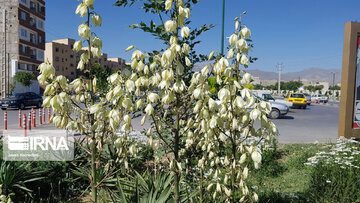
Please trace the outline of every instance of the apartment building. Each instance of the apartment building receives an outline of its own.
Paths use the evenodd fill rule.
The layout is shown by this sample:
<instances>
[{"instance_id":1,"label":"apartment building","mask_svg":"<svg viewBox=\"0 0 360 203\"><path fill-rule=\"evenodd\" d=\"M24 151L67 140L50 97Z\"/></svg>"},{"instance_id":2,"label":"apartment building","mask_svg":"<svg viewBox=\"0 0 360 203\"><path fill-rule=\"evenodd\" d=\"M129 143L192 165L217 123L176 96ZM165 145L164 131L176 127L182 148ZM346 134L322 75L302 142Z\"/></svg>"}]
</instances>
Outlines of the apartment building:
<instances>
[{"instance_id":1,"label":"apartment building","mask_svg":"<svg viewBox=\"0 0 360 203\"><path fill-rule=\"evenodd\" d=\"M10 85L13 81L13 77L16 72L23 71L32 72L36 75L38 75L38 71L37 69L38 65L44 61L45 39L45 0L0 0L0 55L0 85L1 97L4 97L10 93Z\"/></svg>"},{"instance_id":2,"label":"apartment building","mask_svg":"<svg viewBox=\"0 0 360 203\"><path fill-rule=\"evenodd\" d=\"M51 42L47 42L45 46L45 60L50 62L55 68L57 75L62 75L68 78L70 81L76 78L83 73L77 70L77 65L80 60L80 57L83 52L88 50L85 46L81 51L77 52L73 51L73 47L75 40L67 38L64 39L58 39ZM94 62L100 63L102 67L111 69L113 71L117 70L121 70L125 65L125 60L120 58L108 58L108 55L105 53L103 53L101 58L98 59Z\"/></svg>"}]
</instances>

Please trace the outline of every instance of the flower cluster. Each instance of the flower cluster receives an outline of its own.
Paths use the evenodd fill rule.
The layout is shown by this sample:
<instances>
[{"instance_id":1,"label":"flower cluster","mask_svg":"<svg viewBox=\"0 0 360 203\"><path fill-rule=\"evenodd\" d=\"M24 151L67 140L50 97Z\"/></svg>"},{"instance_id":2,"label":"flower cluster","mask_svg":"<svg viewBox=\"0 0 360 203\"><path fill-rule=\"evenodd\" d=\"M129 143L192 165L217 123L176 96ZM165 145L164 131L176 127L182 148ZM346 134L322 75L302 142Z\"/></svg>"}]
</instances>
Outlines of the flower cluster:
<instances>
[{"instance_id":1,"label":"flower cluster","mask_svg":"<svg viewBox=\"0 0 360 203\"><path fill-rule=\"evenodd\" d=\"M194 113L197 114L193 123L195 129L191 129L187 132L188 136L186 143L189 148L193 143L197 143L197 147L203 151L203 156L198 163L198 167L205 171L208 166L212 169L206 172L209 183L206 189L213 192L212 195L214 199L221 195L224 200L234 199L234 194L237 189L241 189L243 197L239 201L245 201L247 197L251 197L253 201L257 201L258 197L256 193L250 194L249 190L246 184L249 172L249 164L254 164L256 169L260 167L262 157L261 155L262 147L258 144L263 140L268 143L277 132L275 125L266 118L271 109L269 102L261 102L257 105L254 105L256 100L247 86L251 81L251 75L240 71L240 65L247 67L249 63L247 55L250 47L247 43L250 39L251 34L249 28L240 25L240 21L236 17L235 22L235 33L229 37L229 50L226 58L220 55L211 67L211 71L207 65L200 72L193 75L190 88L194 88L193 97L195 102ZM206 79L209 74L213 74L216 78L217 84L221 87L218 93L216 102L212 97L208 89L208 83ZM260 128L256 129L254 124L258 120L261 124ZM221 146L231 147L230 150L224 152ZM209 61L213 57L214 51L209 55ZM232 59L235 64L230 64Z\"/></svg>"},{"instance_id":2,"label":"flower cluster","mask_svg":"<svg viewBox=\"0 0 360 203\"><path fill-rule=\"evenodd\" d=\"M332 144L328 145L325 146L325 150L317 153L316 154L315 156L308 158L308 162L305 163L305 165L314 166L320 163L323 164L336 164L340 165L341 168L350 168L348 167L360 168L360 146L359 142L354 139L347 139L343 137L339 137L341 138L338 138L336 144Z\"/></svg>"}]
</instances>

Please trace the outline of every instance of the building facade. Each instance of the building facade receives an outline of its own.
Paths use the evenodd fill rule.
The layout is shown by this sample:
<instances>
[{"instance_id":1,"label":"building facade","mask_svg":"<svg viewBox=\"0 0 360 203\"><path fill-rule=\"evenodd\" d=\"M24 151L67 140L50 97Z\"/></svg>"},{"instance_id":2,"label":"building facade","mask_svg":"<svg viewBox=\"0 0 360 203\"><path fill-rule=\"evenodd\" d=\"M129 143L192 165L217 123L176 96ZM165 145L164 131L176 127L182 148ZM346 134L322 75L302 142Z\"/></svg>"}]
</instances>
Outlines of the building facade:
<instances>
[{"instance_id":1,"label":"building facade","mask_svg":"<svg viewBox=\"0 0 360 203\"><path fill-rule=\"evenodd\" d=\"M80 57L83 52L87 51L86 47L82 50L78 52L73 51L73 47L75 40L67 38L63 39L54 40L46 43L45 56L45 60L51 63L55 68L57 75L62 75L68 78L70 81L76 78L83 73L77 70L77 65L80 60ZM108 58L108 55L104 52L101 57L94 62L99 63L102 67L111 69L112 71L121 70L125 65L125 60L120 58Z\"/></svg>"},{"instance_id":2,"label":"building facade","mask_svg":"<svg viewBox=\"0 0 360 203\"><path fill-rule=\"evenodd\" d=\"M37 69L38 65L44 61L45 39L45 0L0 0L0 61L0 65L1 69L0 74L0 87L1 97L6 97L6 95L10 94L10 86L13 82L13 77L17 72L22 71L31 72L38 76L38 71Z\"/></svg>"}]
</instances>

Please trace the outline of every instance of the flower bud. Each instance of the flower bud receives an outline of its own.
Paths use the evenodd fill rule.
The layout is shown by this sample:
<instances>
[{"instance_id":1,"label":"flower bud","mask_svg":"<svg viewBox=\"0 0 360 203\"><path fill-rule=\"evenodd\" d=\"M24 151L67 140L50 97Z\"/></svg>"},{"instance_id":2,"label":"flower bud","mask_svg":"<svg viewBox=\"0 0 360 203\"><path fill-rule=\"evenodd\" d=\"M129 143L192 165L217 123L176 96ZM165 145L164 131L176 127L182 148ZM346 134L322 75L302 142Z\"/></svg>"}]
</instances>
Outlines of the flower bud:
<instances>
[{"instance_id":1,"label":"flower bud","mask_svg":"<svg viewBox=\"0 0 360 203\"><path fill-rule=\"evenodd\" d=\"M246 83L247 84L251 82L251 75L249 73L245 73L243 76L243 78Z\"/></svg>"},{"instance_id":2,"label":"flower bud","mask_svg":"<svg viewBox=\"0 0 360 203\"><path fill-rule=\"evenodd\" d=\"M243 171L243 176L245 180L248 176L248 167L246 166Z\"/></svg>"},{"instance_id":3,"label":"flower bud","mask_svg":"<svg viewBox=\"0 0 360 203\"><path fill-rule=\"evenodd\" d=\"M149 101L152 102L157 102L159 98L159 95L158 95L154 93L150 93L148 96Z\"/></svg>"},{"instance_id":4,"label":"flower bud","mask_svg":"<svg viewBox=\"0 0 360 203\"><path fill-rule=\"evenodd\" d=\"M256 108L254 109L250 112L250 117L252 120L256 120L260 118L261 112L257 109Z\"/></svg>"},{"instance_id":5,"label":"flower bud","mask_svg":"<svg viewBox=\"0 0 360 203\"><path fill-rule=\"evenodd\" d=\"M249 60L246 56L245 54L242 54L240 61L241 64L245 66L247 66L249 62Z\"/></svg>"},{"instance_id":6,"label":"flower bud","mask_svg":"<svg viewBox=\"0 0 360 203\"><path fill-rule=\"evenodd\" d=\"M75 14L78 14L82 17L86 16L88 11L87 7L84 3L80 3L77 7L76 12L75 10Z\"/></svg>"},{"instance_id":7,"label":"flower bud","mask_svg":"<svg viewBox=\"0 0 360 203\"><path fill-rule=\"evenodd\" d=\"M232 34L229 39L229 44L231 45L235 45L236 44L238 40L238 36L236 34Z\"/></svg>"},{"instance_id":8,"label":"flower bud","mask_svg":"<svg viewBox=\"0 0 360 203\"><path fill-rule=\"evenodd\" d=\"M145 111L145 113L148 115L152 115L154 111L154 109L150 103L146 106Z\"/></svg>"},{"instance_id":9,"label":"flower bud","mask_svg":"<svg viewBox=\"0 0 360 203\"><path fill-rule=\"evenodd\" d=\"M192 65L191 62L188 57L185 57L185 63L187 67L188 65L188 67Z\"/></svg>"},{"instance_id":10,"label":"flower bud","mask_svg":"<svg viewBox=\"0 0 360 203\"><path fill-rule=\"evenodd\" d=\"M240 161L240 164L243 164L246 160L246 156L247 158L246 153L245 153L241 155L240 159L239 163Z\"/></svg>"},{"instance_id":11,"label":"flower bud","mask_svg":"<svg viewBox=\"0 0 360 203\"><path fill-rule=\"evenodd\" d=\"M129 115L125 115L123 119L126 124L131 124L131 117Z\"/></svg>"},{"instance_id":12,"label":"flower bud","mask_svg":"<svg viewBox=\"0 0 360 203\"><path fill-rule=\"evenodd\" d=\"M101 58L102 52L101 54L101 49L96 47L91 47L91 53L92 53L94 57L99 58Z\"/></svg>"},{"instance_id":13,"label":"flower bud","mask_svg":"<svg viewBox=\"0 0 360 203\"><path fill-rule=\"evenodd\" d=\"M94 0L84 0L84 3L88 6L92 6L94 2Z\"/></svg>"},{"instance_id":14,"label":"flower bud","mask_svg":"<svg viewBox=\"0 0 360 203\"><path fill-rule=\"evenodd\" d=\"M176 23L173 21L171 20L167 20L169 21L166 21L164 25L166 33L167 32L174 32L176 29Z\"/></svg>"},{"instance_id":15,"label":"flower bud","mask_svg":"<svg viewBox=\"0 0 360 203\"><path fill-rule=\"evenodd\" d=\"M252 152L251 156L252 160L256 163L261 163L261 159L262 159L261 155L258 151L254 150L256 151Z\"/></svg>"},{"instance_id":16,"label":"flower bud","mask_svg":"<svg viewBox=\"0 0 360 203\"><path fill-rule=\"evenodd\" d=\"M91 17L91 22L96 26L94 27L98 26L101 26L102 24L102 19L100 15L95 14Z\"/></svg>"},{"instance_id":17,"label":"flower bud","mask_svg":"<svg viewBox=\"0 0 360 203\"><path fill-rule=\"evenodd\" d=\"M92 38L91 42L91 46L93 47L102 48L103 44L101 39L98 37L96 36Z\"/></svg>"},{"instance_id":18,"label":"flower bud","mask_svg":"<svg viewBox=\"0 0 360 203\"><path fill-rule=\"evenodd\" d=\"M50 102L52 98L53 97L50 96L46 97L43 101L43 106L46 107L50 107Z\"/></svg>"},{"instance_id":19,"label":"flower bud","mask_svg":"<svg viewBox=\"0 0 360 203\"><path fill-rule=\"evenodd\" d=\"M78 51L82 49L82 41L80 40L78 41L76 41L73 46L73 49L74 51Z\"/></svg>"},{"instance_id":20,"label":"flower bud","mask_svg":"<svg viewBox=\"0 0 360 203\"><path fill-rule=\"evenodd\" d=\"M82 24L80 25L79 25L78 29L78 33L80 37L85 38L90 38L91 36L91 31L89 27L90 26L84 25L86 24Z\"/></svg>"},{"instance_id":21,"label":"flower bud","mask_svg":"<svg viewBox=\"0 0 360 203\"><path fill-rule=\"evenodd\" d=\"M250 29L249 29L247 27L243 28L240 32L241 36L245 38L249 37L251 34Z\"/></svg>"},{"instance_id":22,"label":"flower bud","mask_svg":"<svg viewBox=\"0 0 360 203\"><path fill-rule=\"evenodd\" d=\"M210 121L209 123L209 127L212 129L214 129L215 128L217 124L217 120L215 116L213 116Z\"/></svg>"},{"instance_id":23,"label":"flower bud","mask_svg":"<svg viewBox=\"0 0 360 203\"><path fill-rule=\"evenodd\" d=\"M44 85L46 82L46 77L42 74L40 74L37 78L37 79L39 82L39 84Z\"/></svg>"},{"instance_id":24,"label":"flower bud","mask_svg":"<svg viewBox=\"0 0 360 203\"><path fill-rule=\"evenodd\" d=\"M134 81L130 80L127 80L125 84L125 86L127 90L127 91L131 92L135 91L135 85Z\"/></svg>"},{"instance_id":25,"label":"flower bud","mask_svg":"<svg viewBox=\"0 0 360 203\"><path fill-rule=\"evenodd\" d=\"M234 54L234 53L233 49L230 49L227 54L227 58L229 59L233 58Z\"/></svg>"},{"instance_id":26,"label":"flower bud","mask_svg":"<svg viewBox=\"0 0 360 203\"><path fill-rule=\"evenodd\" d=\"M218 93L218 98L223 102L227 100L228 100L228 99L230 96L230 91L228 89L224 88L222 88Z\"/></svg>"},{"instance_id":27,"label":"flower bud","mask_svg":"<svg viewBox=\"0 0 360 203\"><path fill-rule=\"evenodd\" d=\"M173 0L166 0L165 3L165 10L171 10L172 8Z\"/></svg>"},{"instance_id":28,"label":"flower bud","mask_svg":"<svg viewBox=\"0 0 360 203\"><path fill-rule=\"evenodd\" d=\"M213 51L212 51L209 56L208 59L208 61L212 60L213 57L215 52Z\"/></svg>"},{"instance_id":29,"label":"flower bud","mask_svg":"<svg viewBox=\"0 0 360 203\"><path fill-rule=\"evenodd\" d=\"M65 77L62 75L58 76L57 76L55 80L59 83L62 88L65 88L67 84L67 80L66 77Z\"/></svg>"},{"instance_id":30,"label":"flower bud","mask_svg":"<svg viewBox=\"0 0 360 203\"><path fill-rule=\"evenodd\" d=\"M236 46L238 50L243 50L247 45L246 41L243 39L241 39L237 41Z\"/></svg>"},{"instance_id":31,"label":"flower bud","mask_svg":"<svg viewBox=\"0 0 360 203\"><path fill-rule=\"evenodd\" d=\"M182 53L186 55L190 52L190 46L186 43L185 42L182 46Z\"/></svg>"},{"instance_id":32,"label":"flower bud","mask_svg":"<svg viewBox=\"0 0 360 203\"><path fill-rule=\"evenodd\" d=\"M190 34L190 29L188 27L184 26L183 28L182 26L181 33L182 38L188 38Z\"/></svg>"},{"instance_id":33,"label":"flower bud","mask_svg":"<svg viewBox=\"0 0 360 203\"><path fill-rule=\"evenodd\" d=\"M132 45L128 47L125 49L126 52L132 50L134 47L134 45Z\"/></svg>"}]
</instances>

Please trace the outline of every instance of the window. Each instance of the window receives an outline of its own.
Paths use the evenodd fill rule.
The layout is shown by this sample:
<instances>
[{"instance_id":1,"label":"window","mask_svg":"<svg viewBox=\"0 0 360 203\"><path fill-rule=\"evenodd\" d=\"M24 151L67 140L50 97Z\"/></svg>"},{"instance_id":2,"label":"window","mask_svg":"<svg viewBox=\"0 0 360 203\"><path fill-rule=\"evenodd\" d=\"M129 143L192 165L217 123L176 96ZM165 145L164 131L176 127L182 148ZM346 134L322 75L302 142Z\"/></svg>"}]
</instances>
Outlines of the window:
<instances>
[{"instance_id":1,"label":"window","mask_svg":"<svg viewBox=\"0 0 360 203\"><path fill-rule=\"evenodd\" d=\"M43 61L44 59L44 52L40 50L38 50L37 53L37 58L39 61Z\"/></svg>"},{"instance_id":2,"label":"window","mask_svg":"<svg viewBox=\"0 0 360 203\"><path fill-rule=\"evenodd\" d=\"M56 71L59 71L59 66L57 66L55 67Z\"/></svg>"},{"instance_id":3,"label":"window","mask_svg":"<svg viewBox=\"0 0 360 203\"><path fill-rule=\"evenodd\" d=\"M36 20L34 18L30 18L30 24L32 27L36 27Z\"/></svg>"},{"instance_id":4,"label":"window","mask_svg":"<svg viewBox=\"0 0 360 203\"><path fill-rule=\"evenodd\" d=\"M43 43L41 42L43 41L41 36L39 36L39 41L38 39L39 43Z\"/></svg>"},{"instance_id":5,"label":"window","mask_svg":"<svg viewBox=\"0 0 360 203\"><path fill-rule=\"evenodd\" d=\"M71 63L70 66L73 67L75 65Z\"/></svg>"},{"instance_id":6,"label":"window","mask_svg":"<svg viewBox=\"0 0 360 203\"><path fill-rule=\"evenodd\" d=\"M59 61L59 57L56 57L55 60L58 61Z\"/></svg>"},{"instance_id":7,"label":"window","mask_svg":"<svg viewBox=\"0 0 360 203\"><path fill-rule=\"evenodd\" d=\"M42 20L38 20L37 23L37 28L40 29L44 29L44 22Z\"/></svg>"},{"instance_id":8,"label":"window","mask_svg":"<svg viewBox=\"0 0 360 203\"><path fill-rule=\"evenodd\" d=\"M21 0L22 3L27 4L27 0Z\"/></svg>"},{"instance_id":9,"label":"window","mask_svg":"<svg viewBox=\"0 0 360 203\"><path fill-rule=\"evenodd\" d=\"M21 36L23 37L27 37L27 30L23 29L21 29Z\"/></svg>"},{"instance_id":10,"label":"window","mask_svg":"<svg viewBox=\"0 0 360 203\"><path fill-rule=\"evenodd\" d=\"M22 20L26 20L26 13L22 11L21 12L21 18Z\"/></svg>"},{"instance_id":11,"label":"window","mask_svg":"<svg viewBox=\"0 0 360 203\"><path fill-rule=\"evenodd\" d=\"M59 52L59 48L55 48L55 51L58 52Z\"/></svg>"},{"instance_id":12,"label":"window","mask_svg":"<svg viewBox=\"0 0 360 203\"><path fill-rule=\"evenodd\" d=\"M62 58L62 62L64 62L64 58Z\"/></svg>"},{"instance_id":13,"label":"window","mask_svg":"<svg viewBox=\"0 0 360 203\"><path fill-rule=\"evenodd\" d=\"M30 33L30 42L36 44L37 44L36 40L36 36L37 35Z\"/></svg>"},{"instance_id":14,"label":"window","mask_svg":"<svg viewBox=\"0 0 360 203\"><path fill-rule=\"evenodd\" d=\"M71 75L74 75L74 72L71 72Z\"/></svg>"},{"instance_id":15,"label":"window","mask_svg":"<svg viewBox=\"0 0 360 203\"><path fill-rule=\"evenodd\" d=\"M22 46L22 53L26 53L26 46Z\"/></svg>"},{"instance_id":16,"label":"window","mask_svg":"<svg viewBox=\"0 0 360 203\"><path fill-rule=\"evenodd\" d=\"M36 11L36 4L34 2L30 1L30 8L31 10Z\"/></svg>"},{"instance_id":17,"label":"window","mask_svg":"<svg viewBox=\"0 0 360 203\"><path fill-rule=\"evenodd\" d=\"M70 54L70 58L73 58L75 56L71 55Z\"/></svg>"}]
</instances>

